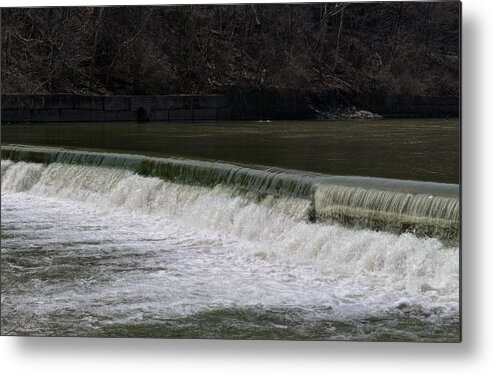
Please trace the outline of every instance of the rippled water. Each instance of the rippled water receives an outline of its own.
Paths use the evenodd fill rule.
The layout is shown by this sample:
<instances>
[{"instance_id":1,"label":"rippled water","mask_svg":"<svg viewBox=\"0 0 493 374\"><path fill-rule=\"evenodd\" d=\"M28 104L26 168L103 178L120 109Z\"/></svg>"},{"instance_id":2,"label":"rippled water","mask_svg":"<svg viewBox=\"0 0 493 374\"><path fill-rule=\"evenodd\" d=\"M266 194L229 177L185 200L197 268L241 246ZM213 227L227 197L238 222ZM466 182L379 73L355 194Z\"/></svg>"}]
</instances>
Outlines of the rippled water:
<instances>
[{"instance_id":1,"label":"rippled water","mask_svg":"<svg viewBox=\"0 0 493 374\"><path fill-rule=\"evenodd\" d=\"M368 230L356 230L334 224L314 224L305 221L304 202L289 203L290 209L273 209L273 204L284 206L283 200L257 202L244 196L234 196L226 186L210 188L176 184L122 170L72 165L52 164L47 166L2 160L1 228L2 232L2 334L191 337L222 338L455 341L459 340L459 249L432 238L419 238L409 233L399 235ZM67 173L85 176L85 183L60 182Z\"/></svg>"}]
</instances>

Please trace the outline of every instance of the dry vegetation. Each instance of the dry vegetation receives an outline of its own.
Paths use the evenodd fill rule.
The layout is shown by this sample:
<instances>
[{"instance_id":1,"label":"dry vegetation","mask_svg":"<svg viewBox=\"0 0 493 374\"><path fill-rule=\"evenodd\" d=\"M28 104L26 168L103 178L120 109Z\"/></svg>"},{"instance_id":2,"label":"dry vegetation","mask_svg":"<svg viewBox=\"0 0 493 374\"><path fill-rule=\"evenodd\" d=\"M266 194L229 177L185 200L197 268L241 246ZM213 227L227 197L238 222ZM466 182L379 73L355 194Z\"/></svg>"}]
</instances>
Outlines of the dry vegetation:
<instances>
[{"instance_id":1,"label":"dry vegetation","mask_svg":"<svg viewBox=\"0 0 493 374\"><path fill-rule=\"evenodd\" d=\"M2 93L153 94L200 93L218 93L257 89L272 89L281 90L300 89L312 92L335 92L339 94L369 93L425 95L459 95L459 40L460 2L410 3L385 3L271 4L216 6L191 6L16 9L1 9L1 63Z\"/></svg>"}]
</instances>

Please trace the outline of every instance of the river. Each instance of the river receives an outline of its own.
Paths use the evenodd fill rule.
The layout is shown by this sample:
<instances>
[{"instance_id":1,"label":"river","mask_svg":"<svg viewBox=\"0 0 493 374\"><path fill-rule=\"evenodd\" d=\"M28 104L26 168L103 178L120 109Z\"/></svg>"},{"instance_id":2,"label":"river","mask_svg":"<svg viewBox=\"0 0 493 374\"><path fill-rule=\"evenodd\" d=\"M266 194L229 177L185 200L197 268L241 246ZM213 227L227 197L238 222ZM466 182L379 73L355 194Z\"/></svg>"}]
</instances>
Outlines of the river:
<instances>
[{"instance_id":1,"label":"river","mask_svg":"<svg viewBox=\"0 0 493 374\"><path fill-rule=\"evenodd\" d=\"M141 336L149 337L403 341L459 341L460 335L459 262L459 127L457 119L412 120L371 121L109 124L48 124L2 125L2 197L1 201L2 255L2 335Z\"/></svg>"}]
</instances>

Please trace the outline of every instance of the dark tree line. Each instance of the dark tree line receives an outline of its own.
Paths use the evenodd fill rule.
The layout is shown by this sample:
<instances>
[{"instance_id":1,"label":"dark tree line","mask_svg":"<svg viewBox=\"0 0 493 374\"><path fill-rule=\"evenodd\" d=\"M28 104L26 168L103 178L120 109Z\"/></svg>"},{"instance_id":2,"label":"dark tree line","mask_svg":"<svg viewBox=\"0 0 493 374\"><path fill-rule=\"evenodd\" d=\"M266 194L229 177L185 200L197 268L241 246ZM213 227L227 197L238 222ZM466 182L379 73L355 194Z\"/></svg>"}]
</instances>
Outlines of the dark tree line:
<instances>
[{"instance_id":1,"label":"dark tree line","mask_svg":"<svg viewBox=\"0 0 493 374\"><path fill-rule=\"evenodd\" d=\"M215 93L254 89L301 89L316 92L361 93L388 93L422 95L457 95L459 91L459 70L460 4L456 2L397 2L391 3L263 4L142 7L113 7L5 8L1 10L1 63L2 93L160 94L181 93Z\"/></svg>"}]
</instances>

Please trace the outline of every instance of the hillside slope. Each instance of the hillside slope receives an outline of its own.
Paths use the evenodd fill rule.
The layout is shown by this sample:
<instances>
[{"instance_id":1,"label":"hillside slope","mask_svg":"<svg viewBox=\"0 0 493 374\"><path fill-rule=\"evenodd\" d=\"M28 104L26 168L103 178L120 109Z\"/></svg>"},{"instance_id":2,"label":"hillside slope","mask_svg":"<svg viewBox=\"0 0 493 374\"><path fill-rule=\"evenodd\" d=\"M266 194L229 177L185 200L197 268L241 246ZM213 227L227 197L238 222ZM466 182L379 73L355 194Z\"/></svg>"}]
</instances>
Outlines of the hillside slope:
<instances>
[{"instance_id":1,"label":"hillside slope","mask_svg":"<svg viewBox=\"0 0 493 374\"><path fill-rule=\"evenodd\" d=\"M114 7L98 8L77 7L1 9L1 63L2 93L40 94L59 93L98 94L172 94L225 93L264 89L281 91L294 89L343 95L364 94L439 95L459 95L459 52L460 2L412 3L386 3L272 4L213 6Z\"/></svg>"}]
</instances>

